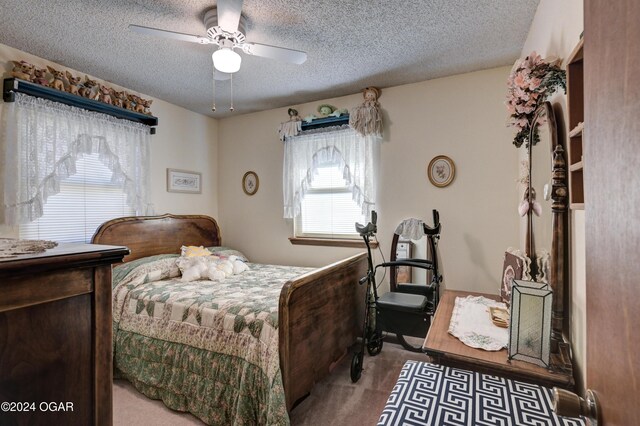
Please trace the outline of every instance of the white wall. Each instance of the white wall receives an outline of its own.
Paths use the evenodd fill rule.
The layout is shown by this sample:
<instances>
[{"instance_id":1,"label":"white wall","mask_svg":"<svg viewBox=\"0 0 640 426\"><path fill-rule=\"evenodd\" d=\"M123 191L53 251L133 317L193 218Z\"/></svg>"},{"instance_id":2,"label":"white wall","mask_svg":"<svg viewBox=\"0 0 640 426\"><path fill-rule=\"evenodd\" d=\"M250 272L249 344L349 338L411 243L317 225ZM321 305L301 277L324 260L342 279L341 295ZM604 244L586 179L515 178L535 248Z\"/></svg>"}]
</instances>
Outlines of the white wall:
<instances>
[{"instance_id":1,"label":"white wall","mask_svg":"<svg viewBox=\"0 0 640 426\"><path fill-rule=\"evenodd\" d=\"M583 30L583 0L541 0L522 51L523 58L534 50L544 57L553 55L561 58L565 61L578 43L579 37ZM571 261L569 297L570 337L572 344L578 389L584 391L583 385L586 381L586 301L585 253L584 236L585 231L584 210L572 210L570 218L571 235L570 242ZM564 123L568 123L566 101L566 96L559 94L551 98L555 110L563 111ZM567 128L561 125L560 130L566 132Z\"/></svg>"},{"instance_id":2,"label":"white wall","mask_svg":"<svg viewBox=\"0 0 640 426\"><path fill-rule=\"evenodd\" d=\"M385 135L381 153L381 172L379 190L379 238L384 255L388 258L393 231L402 218L415 217L431 222L431 210L438 208L443 226L439 248L446 287L451 288L494 293L498 292L504 252L507 247L518 245L517 189L515 181L518 171L517 150L509 143L514 133L505 126L507 114L504 103L509 66L384 89L380 100L385 116ZM363 250L325 247L294 246L287 240L292 234L292 223L282 218L282 170L283 148L276 132L279 123L287 119L287 108L282 108L220 120L220 218L224 243L239 248L257 262L320 265ZM432 158L440 154L450 156L456 164L456 178L448 188L436 188L427 180L426 167ZM352 108L363 101L359 94L294 106L304 116L314 111L319 104L327 102L341 108ZM253 196L246 196L241 189L241 178L248 169L256 171L260 180L259 191Z\"/></svg>"},{"instance_id":3,"label":"white wall","mask_svg":"<svg viewBox=\"0 0 640 426\"><path fill-rule=\"evenodd\" d=\"M153 99L151 111L159 120L156 135L151 136L151 201L154 205L156 213L205 214L218 217L218 175L217 171L218 155L218 120L192 112L161 100L140 94L144 98ZM175 168L202 172L203 194L192 194L170 193L166 191L166 168ZM8 60L25 60L40 67L50 65L60 70L65 70L66 68L19 50L0 44L0 62L3 66L4 76L8 76L12 68ZM17 229L0 225L0 236L9 237L17 237ZM69 69L76 76L84 73ZM115 88L124 89L112 83L105 83ZM0 114L3 105L0 101Z\"/></svg>"}]
</instances>

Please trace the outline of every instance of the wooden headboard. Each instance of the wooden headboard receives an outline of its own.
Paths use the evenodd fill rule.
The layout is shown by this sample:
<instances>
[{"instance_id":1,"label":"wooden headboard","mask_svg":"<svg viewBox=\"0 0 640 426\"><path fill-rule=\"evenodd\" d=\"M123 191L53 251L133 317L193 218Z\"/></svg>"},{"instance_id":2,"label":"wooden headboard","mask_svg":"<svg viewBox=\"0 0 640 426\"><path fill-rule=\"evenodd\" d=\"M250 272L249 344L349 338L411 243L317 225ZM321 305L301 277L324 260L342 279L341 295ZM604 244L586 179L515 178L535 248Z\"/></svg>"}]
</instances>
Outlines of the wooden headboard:
<instances>
[{"instance_id":1,"label":"wooden headboard","mask_svg":"<svg viewBox=\"0 0 640 426\"><path fill-rule=\"evenodd\" d=\"M176 215L167 214L159 216L143 216L118 218L106 222L98 228L92 239L92 243L98 244L127 246L132 253L124 258L124 262L158 254L179 253L182 245L209 246L221 246L221 236L219 227L215 219L204 215Z\"/></svg>"}]
</instances>

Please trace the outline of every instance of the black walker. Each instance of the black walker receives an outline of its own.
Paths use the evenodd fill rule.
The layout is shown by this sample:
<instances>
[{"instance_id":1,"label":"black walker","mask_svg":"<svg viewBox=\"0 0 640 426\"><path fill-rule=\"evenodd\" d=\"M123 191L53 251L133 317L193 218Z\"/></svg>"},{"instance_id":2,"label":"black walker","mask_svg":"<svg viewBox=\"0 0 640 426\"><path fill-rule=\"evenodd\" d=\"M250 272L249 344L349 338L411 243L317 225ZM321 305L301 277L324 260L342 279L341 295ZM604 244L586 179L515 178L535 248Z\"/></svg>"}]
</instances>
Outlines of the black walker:
<instances>
[{"instance_id":1,"label":"black walker","mask_svg":"<svg viewBox=\"0 0 640 426\"><path fill-rule=\"evenodd\" d=\"M368 260L368 268L367 275L360 279L360 285L367 283L362 343L359 351L354 354L351 364L351 380L356 383L362 374L364 352L365 346L370 355L374 356L380 353L383 345L383 332L395 333L403 347L416 352L421 351L421 346L413 346L405 340L404 336L425 337L430 324L431 317L435 312L439 298L439 285L443 277L439 274L436 248L441 228L437 211L433 209L434 228L424 225L424 232L428 240L432 259L405 259L382 263L374 267L369 239L375 236L377 229L377 213L373 211L371 217L371 221L365 226L356 223L356 230L362 237L367 248ZM430 285L410 283L398 283L393 290L378 297L375 274L378 267L391 267L393 272L397 266L406 266L432 270L432 279Z\"/></svg>"}]
</instances>

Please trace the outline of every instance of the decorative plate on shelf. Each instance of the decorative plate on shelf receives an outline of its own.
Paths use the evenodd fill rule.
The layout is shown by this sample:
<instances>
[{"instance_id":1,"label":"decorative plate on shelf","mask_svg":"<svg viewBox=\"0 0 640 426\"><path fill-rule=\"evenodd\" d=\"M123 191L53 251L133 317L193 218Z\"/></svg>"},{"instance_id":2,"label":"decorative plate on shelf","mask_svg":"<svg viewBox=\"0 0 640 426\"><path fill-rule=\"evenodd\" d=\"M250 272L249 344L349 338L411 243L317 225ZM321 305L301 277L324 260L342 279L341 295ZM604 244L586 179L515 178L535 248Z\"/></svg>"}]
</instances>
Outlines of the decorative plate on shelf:
<instances>
[{"instance_id":1,"label":"decorative plate on shelf","mask_svg":"<svg viewBox=\"0 0 640 426\"><path fill-rule=\"evenodd\" d=\"M435 187L445 187L452 183L455 176L455 164L448 156L440 155L433 158L430 162L427 169L427 174L430 181Z\"/></svg>"},{"instance_id":2,"label":"decorative plate on shelf","mask_svg":"<svg viewBox=\"0 0 640 426\"><path fill-rule=\"evenodd\" d=\"M242 179L242 183L243 191L248 195L253 195L257 192L259 185L259 179L256 173L252 171L247 171L244 175Z\"/></svg>"}]
</instances>

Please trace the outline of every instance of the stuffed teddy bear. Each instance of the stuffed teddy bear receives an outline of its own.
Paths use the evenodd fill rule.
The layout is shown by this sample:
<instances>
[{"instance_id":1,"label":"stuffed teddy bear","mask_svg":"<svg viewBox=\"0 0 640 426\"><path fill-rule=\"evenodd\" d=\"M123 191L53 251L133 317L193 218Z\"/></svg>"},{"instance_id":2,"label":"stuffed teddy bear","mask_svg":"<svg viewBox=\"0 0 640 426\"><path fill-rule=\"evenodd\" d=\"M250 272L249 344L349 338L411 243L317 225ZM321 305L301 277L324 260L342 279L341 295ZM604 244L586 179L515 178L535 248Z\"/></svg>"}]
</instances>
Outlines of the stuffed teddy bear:
<instances>
[{"instance_id":1,"label":"stuffed teddy bear","mask_svg":"<svg viewBox=\"0 0 640 426\"><path fill-rule=\"evenodd\" d=\"M182 276L181 281L186 282L200 280L222 281L227 277L232 275L241 273L249 269L247 265L242 260L233 254L227 258L211 255L193 255L193 252L187 252L177 260L177 264L182 272Z\"/></svg>"},{"instance_id":2,"label":"stuffed teddy bear","mask_svg":"<svg viewBox=\"0 0 640 426\"><path fill-rule=\"evenodd\" d=\"M182 276L181 280L184 282L188 282L203 279L207 279L209 275L208 272L207 260L203 257L198 257L192 259L189 267L185 268L182 272Z\"/></svg>"},{"instance_id":3,"label":"stuffed teddy bear","mask_svg":"<svg viewBox=\"0 0 640 426\"><path fill-rule=\"evenodd\" d=\"M233 274L239 274L249 269L249 267L241 260L236 256L235 255L231 255L228 260L232 263L233 267Z\"/></svg>"}]
</instances>

